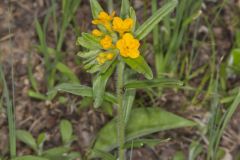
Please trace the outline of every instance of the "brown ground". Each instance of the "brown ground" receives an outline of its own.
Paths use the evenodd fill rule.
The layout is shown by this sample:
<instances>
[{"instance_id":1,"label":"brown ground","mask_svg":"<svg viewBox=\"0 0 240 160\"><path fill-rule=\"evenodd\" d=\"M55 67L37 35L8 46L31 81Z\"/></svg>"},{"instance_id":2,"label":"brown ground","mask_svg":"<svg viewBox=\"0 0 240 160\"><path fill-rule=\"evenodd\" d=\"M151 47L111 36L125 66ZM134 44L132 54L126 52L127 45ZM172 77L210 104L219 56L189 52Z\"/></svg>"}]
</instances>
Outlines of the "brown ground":
<instances>
[{"instance_id":1,"label":"brown ground","mask_svg":"<svg viewBox=\"0 0 240 160\"><path fill-rule=\"evenodd\" d=\"M14 72L15 100L14 98L16 117L16 124L18 129L25 129L31 132L35 136L44 131L49 135L46 148L60 145L60 136L58 127L59 121L63 118L70 119L74 127L74 132L77 137L77 141L72 145L73 150L79 151L84 154L94 137L98 131L111 117L99 111L95 111L91 106L87 109L79 110L78 105L79 99L71 95L66 96L70 100L66 105L59 104L57 100L50 102L38 101L28 97L27 92L31 87L28 78L27 66L29 54L32 54L31 63L33 64L34 74L40 85L44 86L43 73L44 75L43 60L41 56L32 48L38 41L34 26L34 17L42 21L51 2L47 0L11 0L12 14L8 14L8 9L7 0L1 0L0 3L0 62L3 64L9 87L11 89L11 56L13 60ZM133 160L154 160L159 159L168 160L179 150L186 152L192 139L197 139L200 133L195 129L178 129L154 134L153 137L164 138L172 138L170 142L158 145L154 148L143 148L134 150L133 155ZM172 91L168 91L162 97L157 100L157 104L164 106L168 110L193 120L205 123L208 116L207 109L195 105L191 105L188 101L190 95L186 95L182 92L176 93ZM226 6L221 14L222 23L215 24L213 30L216 36L216 40L218 59L225 58L233 44L234 29L231 24L234 13L232 9L240 2L231 0L230 5ZM239 126L240 120L240 112L237 112L231 122L224 135L222 146L234 157L240 147L240 130ZM76 37L70 28L67 33L66 40L64 46L64 51L68 53L66 64L72 68L79 76L83 83L89 84L91 79L89 75L81 72L81 68L72 61L76 58L77 49L75 45L75 41ZM89 5L87 0L83 0L77 13L77 19L80 31L86 31L90 26L91 15ZM0 109L0 154L4 155L8 153L6 145L8 141L6 114L5 109ZM200 52L200 64L209 59L210 49L210 44L206 41L201 45ZM22 143L18 143L18 155L32 154L32 151ZM144 0L135 0L134 2L140 15L143 8ZM53 38L51 37L52 33L50 27L48 41L50 46L55 44ZM215 3L208 2L206 7L210 9ZM198 78L191 83L196 86L200 80ZM13 43L11 48L9 42L12 38ZM11 33L8 30L10 25L12 29ZM200 39L202 34L207 33L199 33ZM47 90L43 86L42 91ZM209 16L213 16L209 11ZM205 28L204 24L200 27ZM153 59L149 57L150 62ZM233 84L228 85L233 87ZM139 92L138 95L143 93Z\"/></svg>"}]
</instances>

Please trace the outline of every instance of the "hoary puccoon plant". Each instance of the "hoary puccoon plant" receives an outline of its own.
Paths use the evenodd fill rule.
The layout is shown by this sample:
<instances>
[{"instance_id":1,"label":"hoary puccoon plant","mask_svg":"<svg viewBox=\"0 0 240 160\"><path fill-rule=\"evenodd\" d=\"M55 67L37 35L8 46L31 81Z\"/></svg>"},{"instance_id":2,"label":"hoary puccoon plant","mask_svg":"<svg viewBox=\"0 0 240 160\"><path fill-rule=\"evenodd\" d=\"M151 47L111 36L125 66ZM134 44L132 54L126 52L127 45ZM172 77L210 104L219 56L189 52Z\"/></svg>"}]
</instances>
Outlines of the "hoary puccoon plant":
<instances>
[{"instance_id":1,"label":"hoary puccoon plant","mask_svg":"<svg viewBox=\"0 0 240 160\"><path fill-rule=\"evenodd\" d=\"M126 155L125 151L129 142L133 143L135 139L148 134L165 129L167 129L193 125L192 122L168 112L161 110L157 107L132 109L132 105L135 97L135 90L138 88L157 87L167 85L180 85L179 81L167 79L153 79L153 74L151 69L145 60L141 51L141 40L146 37L161 20L165 16L172 12L178 3L177 0L171 0L167 3L141 25L137 25L136 16L134 9L130 5L128 0L122 0L120 14L117 14L114 10L111 14L104 11L97 0L90 0L90 3L93 17L92 24L95 28L89 33L83 33L77 40L77 45L81 46L82 50L78 54L83 60L84 67L89 73L93 74L93 84L90 92L88 87L86 92L79 95L85 94L86 97L92 95L94 102L94 107L96 108L102 105L105 100L114 103L117 109L117 117L108 124L102 128L93 146L92 152L89 153L90 157L101 157L104 159L116 159L116 157L106 152L108 152L118 147L118 152L117 156L119 160L124 160ZM116 95L110 93L105 91L107 82L116 69ZM137 73L143 74L147 80L139 81L133 79L129 79L134 72L129 72L130 68ZM146 120L149 123L142 122Z\"/></svg>"}]
</instances>

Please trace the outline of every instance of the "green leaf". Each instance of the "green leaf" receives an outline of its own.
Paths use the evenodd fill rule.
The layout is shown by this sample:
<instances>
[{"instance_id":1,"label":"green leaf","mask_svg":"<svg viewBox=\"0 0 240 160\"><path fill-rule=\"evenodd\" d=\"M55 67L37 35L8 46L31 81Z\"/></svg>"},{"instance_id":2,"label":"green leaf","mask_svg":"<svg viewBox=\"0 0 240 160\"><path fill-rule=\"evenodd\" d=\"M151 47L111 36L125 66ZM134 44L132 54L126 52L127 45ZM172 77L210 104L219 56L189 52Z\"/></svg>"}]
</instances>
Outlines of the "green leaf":
<instances>
[{"instance_id":1,"label":"green leaf","mask_svg":"<svg viewBox=\"0 0 240 160\"><path fill-rule=\"evenodd\" d=\"M115 157L111 154L110 153L95 149L92 150L93 154L97 155L95 156L101 158L104 160L116 160L116 157Z\"/></svg>"},{"instance_id":2,"label":"green leaf","mask_svg":"<svg viewBox=\"0 0 240 160\"><path fill-rule=\"evenodd\" d=\"M86 97L92 97L92 89L90 87L83 85L77 84L67 83L63 83L59 85L54 88L58 91L62 91L70 93L76 95Z\"/></svg>"},{"instance_id":3,"label":"green leaf","mask_svg":"<svg viewBox=\"0 0 240 160\"><path fill-rule=\"evenodd\" d=\"M113 109L113 104L108 102L104 101L101 106L101 110L102 112L107 114L108 115L112 117L113 116L113 112L114 108Z\"/></svg>"},{"instance_id":4,"label":"green leaf","mask_svg":"<svg viewBox=\"0 0 240 160\"><path fill-rule=\"evenodd\" d=\"M54 57L56 57L56 51L57 53L56 49L46 46L47 54L48 52L49 56ZM41 47L43 46L39 45L35 45L35 46L38 51L39 52L43 52L42 48Z\"/></svg>"},{"instance_id":5,"label":"green leaf","mask_svg":"<svg viewBox=\"0 0 240 160\"><path fill-rule=\"evenodd\" d=\"M88 41L99 47L101 47L99 43L99 42L101 38L95 36L89 33L82 33L82 38L83 36L84 40Z\"/></svg>"},{"instance_id":6,"label":"green leaf","mask_svg":"<svg viewBox=\"0 0 240 160\"><path fill-rule=\"evenodd\" d=\"M16 133L17 139L26 144L30 147L35 151L37 151L37 144L35 140L31 134L31 133L28 132L24 130L17 130Z\"/></svg>"},{"instance_id":7,"label":"green leaf","mask_svg":"<svg viewBox=\"0 0 240 160\"><path fill-rule=\"evenodd\" d=\"M167 15L174 10L175 7L177 6L178 2L177 0L171 0L171 1L166 3L163 7L159 9L146 21L136 30L135 35L137 38L137 39L141 40L142 39L149 34L158 23Z\"/></svg>"},{"instance_id":8,"label":"green leaf","mask_svg":"<svg viewBox=\"0 0 240 160\"><path fill-rule=\"evenodd\" d=\"M129 14L131 19L133 19L133 23L132 32L136 31L135 30L136 24L136 14L135 10L131 7L130 8Z\"/></svg>"},{"instance_id":9,"label":"green leaf","mask_svg":"<svg viewBox=\"0 0 240 160\"><path fill-rule=\"evenodd\" d=\"M66 76L73 82L80 83L80 82L78 78L75 74L69 67L64 64L60 62L58 62L56 66L57 70L59 71Z\"/></svg>"},{"instance_id":10,"label":"green leaf","mask_svg":"<svg viewBox=\"0 0 240 160\"><path fill-rule=\"evenodd\" d=\"M186 158L183 152L180 151L176 153L173 159L174 160L186 160Z\"/></svg>"},{"instance_id":11,"label":"green leaf","mask_svg":"<svg viewBox=\"0 0 240 160\"><path fill-rule=\"evenodd\" d=\"M183 84L183 82L182 81L166 78L160 78L158 79L148 80L138 81L136 80L127 82L124 86L126 88L133 88L137 89L144 88L161 87L173 87L182 86Z\"/></svg>"},{"instance_id":12,"label":"green leaf","mask_svg":"<svg viewBox=\"0 0 240 160\"><path fill-rule=\"evenodd\" d=\"M11 159L13 160L49 160L49 159L35 156L29 155L25 155L27 156L22 156Z\"/></svg>"},{"instance_id":13,"label":"green leaf","mask_svg":"<svg viewBox=\"0 0 240 160\"><path fill-rule=\"evenodd\" d=\"M101 66L102 65L96 64L92 66L91 67L91 68L87 70L87 72L92 74L98 72L100 70ZM95 60L95 62L96 62L96 61Z\"/></svg>"},{"instance_id":14,"label":"green leaf","mask_svg":"<svg viewBox=\"0 0 240 160\"><path fill-rule=\"evenodd\" d=\"M100 70L100 74L103 73L104 73L111 67L109 66L115 65L118 61L115 56L111 61L106 61L102 66L101 64Z\"/></svg>"},{"instance_id":15,"label":"green leaf","mask_svg":"<svg viewBox=\"0 0 240 160\"><path fill-rule=\"evenodd\" d=\"M72 152L67 155L67 160L77 160L77 157L79 159L80 157L80 160L81 160L81 154L78 152Z\"/></svg>"},{"instance_id":16,"label":"green leaf","mask_svg":"<svg viewBox=\"0 0 240 160\"><path fill-rule=\"evenodd\" d=\"M61 120L60 125L60 131L62 140L64 144L66 144L70 142L72 137L73 130L72 125L68 120Z\"/></svg>"},{"instance_id":17,"label":"green leaf","mask_svg":"<svg viewBox=\"0 0 240 160\"><path fill-rule=\"evenodd\" d=\"M99 12L103 11L103 10L101 6L98 2L97 0L90 0L90 4L92 13L94 19L98 17Z\"/></svg>"},{"instance_id":18,"label":"green leaf","mask_svg":"<svg viewBox=\"0 0 240 160\"><path fill-rule=\"evenodd\" d=\"M63 157L65 153L69 152L70 148L68 147L54 147L56 148L52 148L47 150L43 152L43 157L44 157L48 158L52 160L52 159L55 160L55 159L58 160L63 158L61 157Z\"/></svg>"},{"instance_id":19,"label":"green leaf","mask_svg":"<svg viewBox=\"0 0 240 160\"><path fill-rule=\"evenodd\" d=\"M124 94L123 100L124 114L125 123L127 123L128 120L131 112L133 103L135 98L136 90L134 89L127 89Z\"/></svg>"},{"instance_id":20,"label":"green leaf","mask_svg":"<svg viewBox=\"0 0 240 160\"><path fill-rule=\"evenodd\" d=\"M47 139L47 137L46 133L42 133L38 135L37 140L37 144L40 149L42 149L44 143Z\"/></svg>"},{"instance_id":21,"label":"green leaf","mask_svg":"<svg viewBox=\"0 0 240 160\"><path fill-rule=\"evenodd\" d=\"M233 69L234 69L238 72L240 72L240 48L236 48L231 51L231 56L229 61L229 65L233 67Z\"/></svg>"},{"instance_id":22,"label":"green leaf","mask_svg":"<svg viewBox=\"0 0 240 160\"><path fill-rule=\"evenodd\" d=\"M127 18L129 14L129 9L130 7L129 0L122 0L120 13L120 17L123 18Z\"/></svg>"},{"instance_id":23,"label":"green leaf","mask_svg":"<svg viewBox=\"0 0 240 160\"><path fill-rule=\"evenodd\" d=\"M192 141L192 144L191 142L188 158L189 156L189 160L195 160L198 156L203 150L203 146L198 142L194 141Z\"/></svg>"},{"instance_id":24,"label":"green leaf","mask_svg":"<svg viewBox=\"0 0 240 160\"><path fill-rule=\"evenodd\" d=\"M47 100L48 98L48 97L40 93L36 92L32 90L29 90L28 92L28 96L32 98L34 98L40 100Z\"/></svg>"},{"instance_id":25,"label":"green leaf","mask_svg":"<svg viewBox=\"0 0 240 160\"><path fill-rule=\"evenodd\" d=\"M82 37L78 37L77 41L77 45L81 45L83 47L87 48L91 50L101 49L102 48L100 44L98 39L92 35L88 33L84 33L83 32Z\"/></svg>"},{"instance_id":26,"label":"green leaf","mask_svg":"<svg viewBox=\"0 0 240 160\"><path fill-rule=\"evenodd\" d=\"M168 142L170 139L163 139L165 140L161 139L135 139L137 140L133 140L126 143L125 146L126 150L128 148L139 148L144 146L145 145L150 146L148 147L153 147L159 144Z\"/></svg>"},{"instance_id":27,"label":"green leaf","mask_svg":"<svg viewBox=\"0 0 240 160\"><path fill-rule=\"evenodd\" d=\"M151 79L153 78L153 74L151 69L148 65L147 63L142 56L138 56L140 57L134 59L130 58L122 58L124 61L126 63L134 70L139 73L143 74L147 79Z\"/></svg>"},{"instance_id":28,"label":"green leaf","mask_svg":"<svg viewBox=\"0 0 240 160\"><path fill-rule=\"evenodd\" d=\"M195 123L189 120L183 118L172 113L166 111L159 108L154 107L154 108L150 107L152 108L143 108L133 109L130 115L130 118L126 127L126 142L127 142L136 138L151 134L157 132L161 131L166 130L183 127L187 127L196 125ZM113 120L106 124L100 131L96 140L94 147L94 149L96 149L104 151L109 151L117 147L117 123L116 119L113 119Z\"/></svg>"},{"instance_id":29,"label":"green leaf","mask_svg":"<svg viewBox=\"0 0 240 160\"><path fill-rule=\"evenodd\" d=\"M237 108L239 107L240 101L240 89L238 89L238 93L235 98L231 105L230 105L228 109L222 117L220 121L220 125L216 129L217 133L215 135L215 141L216 141L215 143L217 147L218 147L218 146L220 142L220 140L224 132L224 130L231 119L234 113L236 113Z\"/></svg>"},{"instance_id":30,"label":"green leaf","mask_svg":"<svg viewBox=\"0 0 240 160\"><path fill-rule=\"evenodd\" d=\"M86 59L94 57L95 58L100 51L101 50L89 50L91 51L83 52L78 52L80 53L76 54L82 58L85 58Z\"/></svg>"},{"instance_id":31,"label":"green leaf","mask_svg":"<svg viewBox=\"0 0 240 160\"><path fill-rule=\"evenodd\" d=\"M96 76L98 77L94 80L93 85L93 95L94 103L94 107L97 108L102 104L104 97L105 89L107 82L109 78L112 74L116 66L117 62L117 61L114 62L106 72Z\"/></svg>"},{"instance_id":32,"label":"green leaf","mask_svg":"<svg viewBox=\"0 0 240 160\"><path fill-rule=\"evenodd\" d=\"M217 153L216 160L223 160L225 156L227 153L225 149L221 147L219 149L218 147Z\"/></svg>"},{"instance_id":33,"label":"green leaf","mask_svg":"<svg viewBox=\"0 0 240 160\"><path fill-rule=\"evenodd\" d=\"M63 83L55 87L55 90L54 90L67 92L75 95L86 97L93 97L92 87L91 89L90 87L78 84L67 83ZM112 103L116 103L117 101L115 96L110 93L105 92L104 96L104 100L108 101ZM49 93L53 92L54 91L50 91Z\"/></svg>"}]
</instances>

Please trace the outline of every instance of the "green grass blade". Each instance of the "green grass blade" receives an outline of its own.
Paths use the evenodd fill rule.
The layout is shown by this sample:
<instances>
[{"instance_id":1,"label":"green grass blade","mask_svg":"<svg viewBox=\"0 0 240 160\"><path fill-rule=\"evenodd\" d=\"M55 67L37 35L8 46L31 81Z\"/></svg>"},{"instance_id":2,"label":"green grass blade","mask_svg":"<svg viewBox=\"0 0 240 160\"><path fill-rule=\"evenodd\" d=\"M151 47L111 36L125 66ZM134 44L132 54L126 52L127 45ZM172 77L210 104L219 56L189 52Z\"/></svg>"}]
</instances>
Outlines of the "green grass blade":
<instances>
[{"instance_id":1,"label":"green grass blade","mask_svg":"<svg viewBox=\"0 0 240 160\"><path fill-rule=\"evenodd\" d=\"M155 58L155 67L158 78L160 75L159 67L158 67L161 63L162 59L161 61L160 55L161 57L160 53L161 55L159 40L160 37L159 32L159 26L157 23L153 30L153 43ZM152 14L153 14L157 11L158 1L156 0L152 0Z\"/></svg>"},{"instance_id":2,"label":"green grass blade","mask_svg":"<svg viewBox=\"0 0 240 160\"><path fill-rule=\"evenodd\" d=\"M219 132L218 132L216 137L216 141L215 143L217 148L219 146L220 140L223 134L224 130L231 119L236 110L240 103L240 89L239 91L233 102L223 117L220 124L221 124L220 127Z\"/></svg>"},{"instance_id":3,"label":"green grass blade","mask_svg":"<svg viewBox=\"0 0 240 160\"><path fill-rule=\"evenodd\" d=\"M166 4L161 8L153 15L138 28L135 33L136 37L140 40L142 39L149 34L158 23L167 15L171 12L172 12L175 7L177 6L178 2L177 0L172 0Z\"/></svg>"},{"instance_id":4,"label":"green grass blade","mask_svg":"<svg viewBox=\"0 0 240 160\"><path fill-rule=\"evenodd\" d=\"M3 86L3 99L6 105L7 111L8 128L9 132L9 141L10 153L11 157L15 157L16 155L16 134L15 120L14 107L11 100L10 99L9 91L7 85L4 75L4 73L1 64L0 65L0 82L2 82Z\"/></svg>"}]
</instances>

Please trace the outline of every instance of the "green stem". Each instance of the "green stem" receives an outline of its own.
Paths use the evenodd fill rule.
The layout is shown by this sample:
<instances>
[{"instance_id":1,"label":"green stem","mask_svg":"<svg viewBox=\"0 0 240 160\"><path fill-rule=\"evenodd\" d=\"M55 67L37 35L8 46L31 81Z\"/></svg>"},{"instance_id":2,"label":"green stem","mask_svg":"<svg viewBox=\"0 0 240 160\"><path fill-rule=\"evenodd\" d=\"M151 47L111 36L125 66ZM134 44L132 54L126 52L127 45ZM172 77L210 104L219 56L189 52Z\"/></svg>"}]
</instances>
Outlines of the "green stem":
<instances>
[{"instance_id":1,"label":"green stem","mask_svg":"<svg viewBox=\"0 0 240 160\"><path fill-rule=\"evenodd\" d=\"M119 160L125 160L125 152L124 148L125 138L125 124L124 120L123 103L123 78L124 66L124 62L120 61L118 65L117 72L117 89L118 107L118 134L119 152Z\"/></svg>"}]
</instances>

